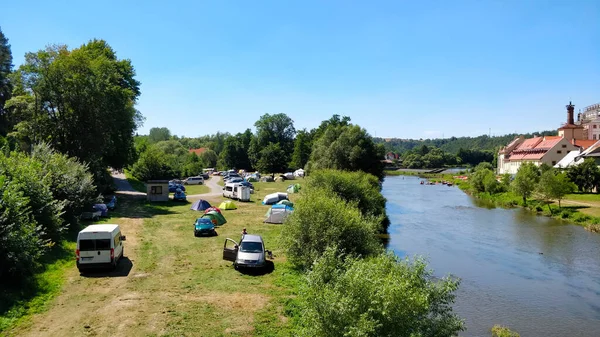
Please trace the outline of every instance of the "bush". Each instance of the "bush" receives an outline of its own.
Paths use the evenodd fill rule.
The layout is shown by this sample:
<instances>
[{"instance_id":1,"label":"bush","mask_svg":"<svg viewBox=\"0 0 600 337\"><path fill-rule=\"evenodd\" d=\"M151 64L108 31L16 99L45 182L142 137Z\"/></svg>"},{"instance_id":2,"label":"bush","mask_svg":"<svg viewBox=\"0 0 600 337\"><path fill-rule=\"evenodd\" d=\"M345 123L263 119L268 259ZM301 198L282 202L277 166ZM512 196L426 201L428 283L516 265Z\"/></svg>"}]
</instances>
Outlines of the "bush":
<instances>
[{"instance_id":1,"label":"bush","mask_svg":"<svg viewBox=\"0 0 600 337\"><path fill-rule=\"evenodd\" d=\"M336 170L320 170L312 173L306 187L307 189L318 188L323 188L331 191L347 202L355 202L363 215L368 216L374 216L380 218L382 222L386 219L386 213L385 208L386 200L380 192L381 186L378 178L370 174L365 173L361 171L357 172L348 172Z\"/></svg>"},{"instance_id":2,"label":"bush","mask_svg":"<svg viewBox=\"0 0 600 337\"><path fill-rule=\"evenodd\" d=\"M348 203L327 189L312 188L303 192L300 198L295 204L295 210L287 219L282 232L282 240L287 250L287 256L292 264L299 268L308 269L317 258L321 256L328 246L336 246L339 250L351 255L369 256L383 249L376 238L376 230L380 227L375 218L363 216L354 203Z\"/></svg>"},{"instance_id":3,"label":"bush","mask_svg":"<svg viewBox=\"0 0 600 337\"><path fill-rule=\"evenodd\" d=\"M453 336L464 329L464 323L452 311L451 305L455 297L454 293L460 282L449 278L435 279L422 260L401 260L392 253L383 254L367 259L346 258L344 262L336 254L336 250L330 247L321 258L316 261L312 270L307 276L307 284L301 289L299 300L302 311L297 332L298 336L325 336L330 337L341 336Z\"/></svg>"},{"instance_id":4,"label":"bush","mask_svg":"<svg viewBox=\"0 0 600 337\"><path fill-rule=\"evenodd\" d=\"M131 172L134 177L141 181L166 179L170 179L178 176L176 171L172 168L172 161L174 161L174 156L166 154L156 147L154 146L150 146L141 154L139 159L133 166Z\"/></svg>"},{"instance_id":5,"label":"bush","mask_svg":"<svg viewBox=\"0 0 600 337\"><path fill-rule=\"evenodd\" d=\"M492 337L521 337L518 333L511 331L508 327L504 327L499 325L496 325L491 329L492 333Z\"/></svg>"}]
</instances>

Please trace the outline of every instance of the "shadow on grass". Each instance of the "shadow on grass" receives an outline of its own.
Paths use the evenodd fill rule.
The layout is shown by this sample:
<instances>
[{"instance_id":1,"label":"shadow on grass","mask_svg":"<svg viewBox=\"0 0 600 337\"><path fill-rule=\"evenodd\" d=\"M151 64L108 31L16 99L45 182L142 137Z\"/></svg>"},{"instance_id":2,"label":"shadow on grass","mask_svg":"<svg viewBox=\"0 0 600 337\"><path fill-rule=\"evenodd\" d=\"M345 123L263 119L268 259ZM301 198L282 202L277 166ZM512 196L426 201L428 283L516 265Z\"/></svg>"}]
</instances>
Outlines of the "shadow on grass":
<instances>
[{"instance_id":1,"label":"shadow on grass","mask_svg":"<svg viewBox=\"0 0 600 337\"><path fill-rule=\"evenodd\" d=\"M118 196L117 207L113 210L108 212L108 217L104 217L101 219L122 218L150 218L156 215L165 215L178 213L169 209L173 207L189 205L190 203L186 201L175 201L171 200L164 202L152 202L148 201L144 198ZM93 221L82 221L83 224L88 225L93 223Z\"/></svg>"},{"instance_id":2,"label":"shadow on grass","mask_svg":"<svg viewBox=\"0 0 600 337\"><path fill-rule=\"evenodd\" d=\"M569 206L561 205L563 206L557 209L562 210L569 210L576 211L582 209L586 209L591 208L590 206L580 205L567 205Z\"/></svg>"},{"instance_id":3,"label":"shadow on grass","mask_svg":"<svg viewBox=\"0 0 600 337\"><path fill-rule=\"evenodd\" d=\"M254 276L260 276L272 273L275 269L274 263L271 261L267 260L266 263L265 267L261 268L238 268L239 272L245 275Z\"/></svg>"},{"instance_id":4,"label":"shadow on grass","mask_svg":"<svg viewBox=\"0 0 600 337\"><path fill-rule=\"evenodd\" d=\"M124 256L118 263L117 268L113 270L111 269L98 269L94 270L94 269L84 271L80 273L80 276L90 278L115 277L127 277L129 274L133 266L132 261L128 257Z\"/></svg>"}]
</instances>

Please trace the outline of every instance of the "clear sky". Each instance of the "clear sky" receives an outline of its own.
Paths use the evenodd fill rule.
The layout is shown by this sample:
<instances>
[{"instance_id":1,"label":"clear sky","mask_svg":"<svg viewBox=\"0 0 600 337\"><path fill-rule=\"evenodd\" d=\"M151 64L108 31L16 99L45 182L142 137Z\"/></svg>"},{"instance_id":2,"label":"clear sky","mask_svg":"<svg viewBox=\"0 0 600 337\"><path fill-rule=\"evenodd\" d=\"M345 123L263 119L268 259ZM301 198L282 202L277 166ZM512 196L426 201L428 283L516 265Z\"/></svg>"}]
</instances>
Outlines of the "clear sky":
<instances>
[{"instance_id":1,"label":"clear sky","mask_svg":"<svg viewBox=\"0 0 600 337\"><path fill-rule=\"evenodd\" d=\"M26 52L41 49L47 44L61 43L75 48L93 38L105 39L116 50L118 57L131 59L142 84L138 108L146 118L141 134L153 127L167 127L176 135L197 136L219 131L239 132L249 127L264 113L287 113L294 121L297 129L314 127L334 114L346 115L377 137L424 138L488 134L500 134L555 129L566 120L565 106L571 98L577 109L600 102L600 1L596 0L352 1L261 1L36 1L4 0L0 6L0 27L11 42L15 66L22 63Z\"/></svg>"}]
</instances>

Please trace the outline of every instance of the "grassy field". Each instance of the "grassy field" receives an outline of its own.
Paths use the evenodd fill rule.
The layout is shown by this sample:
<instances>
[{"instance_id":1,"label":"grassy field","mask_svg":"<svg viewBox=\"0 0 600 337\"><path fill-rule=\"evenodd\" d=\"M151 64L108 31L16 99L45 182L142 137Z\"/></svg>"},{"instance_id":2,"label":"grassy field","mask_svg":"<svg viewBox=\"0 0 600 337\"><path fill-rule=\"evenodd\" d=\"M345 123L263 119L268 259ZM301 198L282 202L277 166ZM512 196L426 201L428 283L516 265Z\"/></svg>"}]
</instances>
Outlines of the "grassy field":
<instances>
[{"instance_id":1,"label":"grassy field","mask_svg":"<svg viewBox=\"0 0 600 337\"><path fill-rule=\"evenodd\" d=\"M132 176L130 172L128 170L124 170L124 174L125 174L127 180L133 188L137 191L141 192L146 193L147 191L145 183L139 180Z\"/></svg>"},{"instance_id":2,"label":"grassy field","mask_svg":"<svg viewBox=\"0 0 600 337\"><path fill-rule=\"evenodd\" d=\"M236 202L238 210L222 211L228 222L217 229L218 237L194 238L192 223L202 213L189 210L190 204L169 203L150 205L143 200L121 199L119 210L103 222L121 224L123 234L127 236L124 259L116 271L80 276L73 261L60 267L64 284L56 297L44 306L47 310L41 313L32 313L8 331L8 335L45 336L85 335L104 336L122 335L135 336L241 336L259 335L281 336L290 334L291 321L287 314L301 276L287 265L279 240L282 225L264 224L263 219L268 207L260 204L263 195L284 190L290 182L276 183L255 183L256 191L249 203ZM222 260L222 248L226 236L238 241L243 226L251 233L263 235L266 247L274 253L274 270L265 274L245 274L234 270L231 263ZM207 198L213 205L219 203L223 197Z\"/></svg>"},{"instance_id":3,"label":"grassy field","mask_svg":"<svg viewBox=\"0 0 600 337\"><path fill-rule=\"evenodd\" d=\"M186 195L192 195L199 194L208 193L210 189L206 185L202 184L204 185L185 185L185 191Z\"/></svg>"}]
</instances>

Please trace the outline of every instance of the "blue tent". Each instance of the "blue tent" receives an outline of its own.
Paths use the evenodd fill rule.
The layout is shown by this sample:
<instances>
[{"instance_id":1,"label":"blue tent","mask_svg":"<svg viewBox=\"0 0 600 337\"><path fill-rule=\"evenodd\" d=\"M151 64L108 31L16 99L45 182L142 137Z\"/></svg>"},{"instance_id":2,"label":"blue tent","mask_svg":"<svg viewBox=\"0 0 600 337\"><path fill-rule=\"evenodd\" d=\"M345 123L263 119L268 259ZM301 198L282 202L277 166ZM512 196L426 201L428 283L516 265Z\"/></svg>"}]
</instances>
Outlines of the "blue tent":
<instances>
[{"instance_id":1,"label":"blue tent","mask_svg":"<svg viewBox=\"0 0 600 337\"><path fill-rule=\"evenodd\" d=\"M194 202L191 207L191 210L202 211L203 211L211 207L210 203L208 201L201 199Z\"/></svg>"},{"instance_id":2,"label":"blue tent","mask_svg":"<svg viewBox=\"0 0 600 337\"><path fill-rule=\"evenodd\" d=\"M105 217L108 216L108 208L106 204L95 204L93 207L93 208L95 211L99 211L101 212L101 216Z\"/></svg>"}]
</instances>

